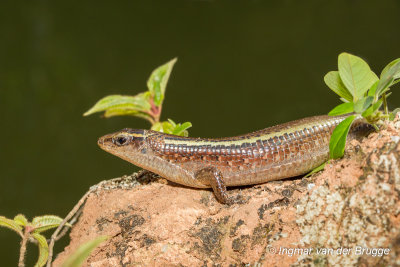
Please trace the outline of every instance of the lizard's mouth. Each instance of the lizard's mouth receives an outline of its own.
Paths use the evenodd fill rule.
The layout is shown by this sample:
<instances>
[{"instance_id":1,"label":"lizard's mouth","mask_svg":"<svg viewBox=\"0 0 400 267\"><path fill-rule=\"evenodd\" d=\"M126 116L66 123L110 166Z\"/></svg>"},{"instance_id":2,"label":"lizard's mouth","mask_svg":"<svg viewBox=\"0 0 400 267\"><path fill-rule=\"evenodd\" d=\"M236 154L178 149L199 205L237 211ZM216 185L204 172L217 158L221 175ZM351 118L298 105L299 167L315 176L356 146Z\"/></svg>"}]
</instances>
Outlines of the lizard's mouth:
<instances>
[{"instance_id":1,"label":"lizard's mouth","mask_svg":"<svg viewBox=\"0 0 400 267\"><path fill-rule=\"evenodd\" d=\"M110 134L103 136L98 139L97 143L101 149L102 147L102 149L107 151L109 150L108 148L113 145L112 140L112 135Z\"/></svg>"},{"instance_id":2,"label":"lizard's mouth","mask_svg":"<svg viewBox=\"0 0 400 267\"><path fill-rule=\"evenodd\" d=\"M105 138L101 137L97 140L99 141L97 142L100 147L103 147L104 145L104 139Z\"/></svg>"}]
</instances>

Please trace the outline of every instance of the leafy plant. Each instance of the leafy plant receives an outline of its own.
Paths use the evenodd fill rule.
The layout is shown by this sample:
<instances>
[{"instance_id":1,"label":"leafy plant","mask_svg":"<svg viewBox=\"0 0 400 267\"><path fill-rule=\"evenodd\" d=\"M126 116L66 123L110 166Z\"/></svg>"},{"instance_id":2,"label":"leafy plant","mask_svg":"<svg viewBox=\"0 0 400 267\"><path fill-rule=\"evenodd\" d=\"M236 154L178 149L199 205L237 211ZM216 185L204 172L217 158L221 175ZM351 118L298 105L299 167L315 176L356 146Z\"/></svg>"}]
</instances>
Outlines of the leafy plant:
<instances>
[{"instance_id":1,"label":"leafy plant","mask_svg":"<svg viewBox=\"0 0 400 267\"><path fill-rule=\"evenodd\" d=\"M97 112L104 112L104 117L109 118L109 117L126 115L139 117L148 120L152 125L151 129L154 130L171 134L184 136L188 136L188 131L186 130L193 125L189 122L181 123L176 123L171 120L160 122L160 118L161 114L163 101L165 97L166 86L174 65L177 60L176 58L155 69L151 74L147 82L148 91L133 96L115 95L110 95L101 99L90 109L84 113L84 117Z\"/></svg>"},{"instance_id":2,"label":"leafy plant","mask_svg":"<svg viewBox=\"0 0 400 267\"><path fill-rule=\"evenodd\" d=\"M330 147L330 158L335 159L343 156L347 137L350 127L357 116L361 116L377 130L384 120L393 120L399 109L395 109L393 112L389 112L387 105L387 98L390 94L390 87L400 81L400 58L389 63L382 71L379 78L370 68L368 64L362 59L356 56L346 53L341 53L338 58L338 71L330 71L325 75L324 80L328 87L337 94L344 103L337 106L330 111L329 115L333 116L354 113L341 122L334 130L330 140L329 149ZM381 110L382 104L384 109Z\"/></svg>"},{"instance_id":3,"label":"leafy plant","mask_svg":"<svg viewBox=\"0 0 400 267\"><path fill-rule=\"evenodd\" d=\"M47 215L35 217L30 223L25 216L20 214L11 219L9 219L3 216L0 216L0 225L16 232L20 235L22 239L21 246L20 250L19 267L23 267L26 251L26 246L28 241L33 242L37 244L39 248L39 257L34 267L41 267L45 265L47 261L48 255L48 245L47 241L45 237L42 233L43 232L56 227L64 220L57 216L51 215ZM69 224L66 225L70 226Z\"/></svg>"},{"instance_id":4,"label":"leafy plant","mask_svg":"<svg viewBox=\"0 0 400 267\"><path fill-rule=\"evenodd\" d=\"M106 236L100 236L92 240L87 242L81 245L74 253L69 256L63 264L62 266L65 267L78 267L82 266L82 263L90 256L91 252L103 242L109 238Z\"/></svg>"}]
</instances>

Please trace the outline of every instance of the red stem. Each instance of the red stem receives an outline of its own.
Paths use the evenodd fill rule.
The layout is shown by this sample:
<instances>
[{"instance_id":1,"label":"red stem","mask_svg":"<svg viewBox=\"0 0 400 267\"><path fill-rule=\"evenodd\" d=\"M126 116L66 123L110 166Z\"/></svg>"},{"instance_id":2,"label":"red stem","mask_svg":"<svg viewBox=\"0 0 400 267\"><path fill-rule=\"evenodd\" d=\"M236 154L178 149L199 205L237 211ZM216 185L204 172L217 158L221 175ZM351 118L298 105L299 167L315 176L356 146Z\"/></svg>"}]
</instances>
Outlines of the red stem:
<instances>
[{"instance_id":1,"label":"red stem","mask_svg":"<svg viewBox=\"0 0 400 267\"><path fill-rule=\"evenodd\" d=\"M162 108L161 104L159 107L154 104L154 101L151 97L150 102L151 108L149 114L153 117L155 122L159 122L159 120L161 112L161 106Z\"/></svg>"}]
</instances>

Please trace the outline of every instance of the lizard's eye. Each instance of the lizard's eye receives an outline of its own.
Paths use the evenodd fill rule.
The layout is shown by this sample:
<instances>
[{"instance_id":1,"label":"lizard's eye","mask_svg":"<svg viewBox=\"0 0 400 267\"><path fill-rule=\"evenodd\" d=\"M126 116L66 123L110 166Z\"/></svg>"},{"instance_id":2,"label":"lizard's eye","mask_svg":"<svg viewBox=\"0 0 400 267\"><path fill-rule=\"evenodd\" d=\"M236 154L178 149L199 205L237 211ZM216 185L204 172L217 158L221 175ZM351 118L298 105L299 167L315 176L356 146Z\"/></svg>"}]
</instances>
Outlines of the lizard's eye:
<instances>
[{"instance_id":1,"label":"lizard's eye","mask_svg":"<svg viewBox=\"0 0 400 267\"><path fill-rule=\"evenodd\" d=\"M117 136L113 138L113 143L119 146L127 145L129 143L130 139L129 137L125 136Z\"/></svg>"}]
</instances>

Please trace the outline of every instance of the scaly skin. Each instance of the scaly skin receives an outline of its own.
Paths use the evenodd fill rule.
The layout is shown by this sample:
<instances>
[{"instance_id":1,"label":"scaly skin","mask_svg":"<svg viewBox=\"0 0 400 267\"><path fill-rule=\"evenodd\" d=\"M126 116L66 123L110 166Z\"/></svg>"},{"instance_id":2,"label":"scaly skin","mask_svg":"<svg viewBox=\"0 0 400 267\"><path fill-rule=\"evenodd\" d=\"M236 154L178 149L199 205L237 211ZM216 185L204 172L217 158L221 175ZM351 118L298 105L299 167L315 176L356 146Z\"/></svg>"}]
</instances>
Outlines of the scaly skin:
<instances>
[{"instance_id":1,"label":"scaly skin","mask_svg":"<svg viewBox=\"0 0 400 267\"><path fill-rule=\"evenodd\" d=\"M235 137L214 139L204 138L181 137L148 130L124 129L118 132L101 137L97 143L102 149L134 164L157 174L171 181L191 187L204 188L212 187L216 196L220 202L225 203L229 202L226 192L226 186L235 186L257 184L304 174L328 160L329 154L329 142L333 129L349 115L332 117L328 116L316 116L302 119L267 128L259 131ZM354 122L349 134L348 140L362 136L372 130L359 116Z\"/></svg>"}]
</instances>

